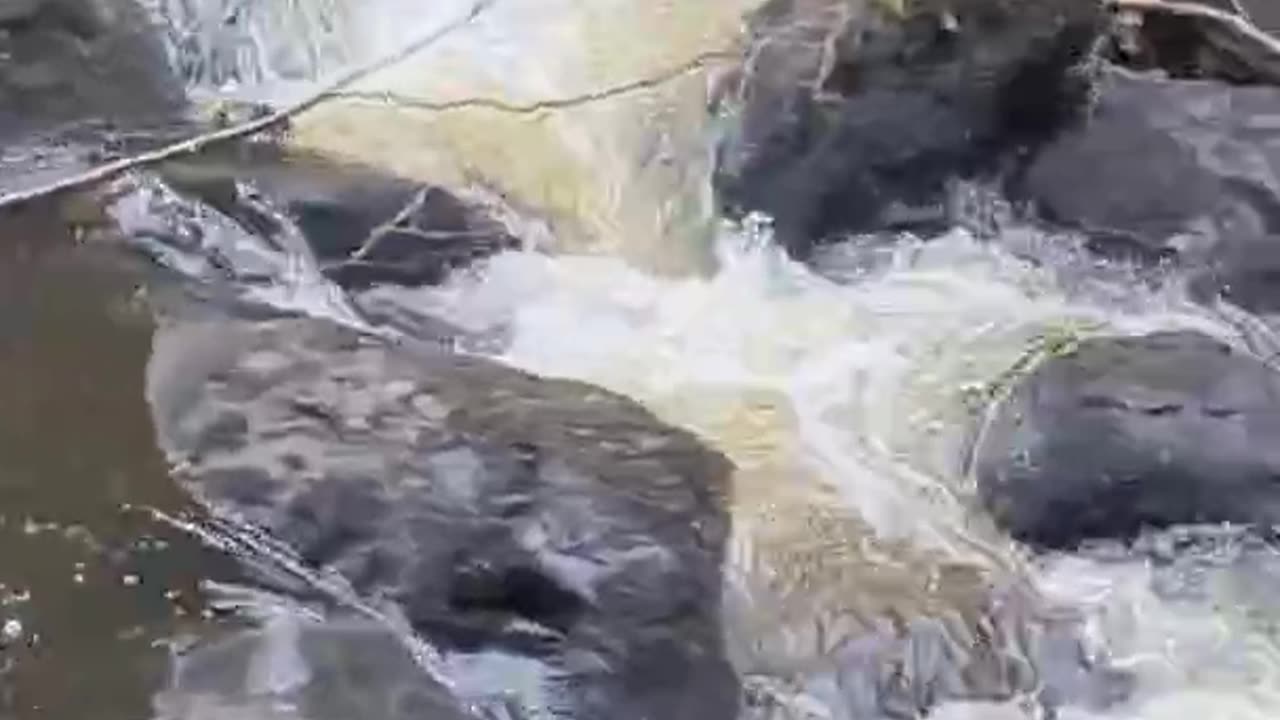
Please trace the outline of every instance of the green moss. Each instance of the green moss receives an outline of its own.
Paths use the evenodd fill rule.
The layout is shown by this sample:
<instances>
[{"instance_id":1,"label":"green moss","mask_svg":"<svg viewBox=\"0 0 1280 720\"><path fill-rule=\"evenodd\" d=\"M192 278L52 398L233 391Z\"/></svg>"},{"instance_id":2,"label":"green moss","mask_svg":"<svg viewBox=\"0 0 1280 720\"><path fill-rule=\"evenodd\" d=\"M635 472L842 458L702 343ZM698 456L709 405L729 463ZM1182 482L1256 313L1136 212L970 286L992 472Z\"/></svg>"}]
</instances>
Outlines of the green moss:
<instances>
[{"instance_id":1,"label":"green moss","mask_svg":"<svg viewBox=\"0 0 1280 720\"><path fill-rule=\"evenodd\" d=\"M979 410L1004 397L1043 362L1056 357L1065 357L1071 355L1086 336L1099 328L1098 324L1067 322L1061 325L1046 327L1032 337L1026 348L1009 367L987 383L966 388L963 392L965 404L975 411Z\"/></svg>"}]
</instances>

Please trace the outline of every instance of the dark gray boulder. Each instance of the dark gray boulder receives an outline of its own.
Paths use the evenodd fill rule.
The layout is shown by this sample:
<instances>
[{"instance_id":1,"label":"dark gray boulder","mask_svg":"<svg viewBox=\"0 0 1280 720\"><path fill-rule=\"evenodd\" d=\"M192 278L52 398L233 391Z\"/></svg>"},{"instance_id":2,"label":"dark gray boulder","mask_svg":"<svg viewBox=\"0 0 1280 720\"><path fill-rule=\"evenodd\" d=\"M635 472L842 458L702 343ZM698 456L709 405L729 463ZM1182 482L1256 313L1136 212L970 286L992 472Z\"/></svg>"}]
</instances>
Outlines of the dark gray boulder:
<instances>
[{"instance_id":1,"label":"dark gray boulder","mask_svg":"<svg viewBox=\"0 0 1280 720\"><path fill-rule=\"evenodd\" d=\"M1280 89L1262 86L1236 86L1210 81L1177 81L1113 72L1100 85L1100 100L1088 123L1063 133L1036 156L1014 187L1015 196L1031 202L1044 220L1086 233L1095 249L1107 253L1127 246L1143 257L1179 264L1195 276L1195 287L1206 300L1220 294L1246 309L1272 313L1280 308L1280 195L1280 134L1269 119L1280 111Z\"/></svg>"},{"instance_id":2,"label":"dark gray boulder","mask_svg":"<svg viewBox=\"0 0 1280 720\"><path fill-rule=\"evenodd\" d=\"M1203 523L1274 524L1280 521L1280 387L1280 374L1258 359L1237 352L1213 339L1191 332L1167 332L1143 336L1088 339L1071 351L1043 362L998 404L977 448L975 469L982 503L1015 538L1043 548L1070 548L1092 539L1131 539L1147 528Z\"/></svg>"},{"instance_id":3,"label":"dark gray boulder","mask_svg":"<svg viewBox=\"0 0 1280 720\"><path fill-rule=\"evenodd\" d=\"M166 53L142 7L133 0L9 0L0 4L0 194L23 191L82 172L106 159L146 150L192 133L183 84L170 70Z\"/></svg>"},{"instance_id":4,"label":"dark gray boulder","mask_svg":"<svg viewBox=\"0 0 1280 720\"><path fill-rule=\"evenodd\" d=\"M149 371L149 396L161 445L172 458L179 480L216 513L250 523L287 545L307 566L336 569L366 601L398 607L417 633L442 650L453 679L481 694L510 693L521 717L732 720L740 698L736 678L723 652L719 616L729 462L684 431L672 429L626 398L581 383L541 379L487 360L450 354L433 345L391 345L320 320L282 318L239 321L181 314L162 323Z\"/></svg>"},{"instance_id":5,"label":"dark gray boulder","mask_svg":"<svg viewBox=\"0 0 1280 720\"><path fill-rule=\"evenodd\" d=\"M170 71L165 52L144 10L132 0L11 0L0 4L0 114L0 143L19 135L46 131L64 123L88 121L135 125L169 119L184 103L183 87Z\"/></svg>"},{"instance_id":6,"label":"dark gray boulder","mask_svg":"<svg viewBox=\"0 0 1280 720\"><path fill-rule=\"evenodd\" d=\"M1171 248L1178 234L1191 231L1194 221L1211 218L1227 189L1227 176L1213 172L1205 162L1212 162L1214 146L1227 139L1226 123L1248 123L1246 114L1232 119L1225 110L1231 104L1226 87L1211 82L1175 82L1110 73L1101 85L1099 101L1088 123L1062 135L1036 155L1017 188L1037 204L1042 218L1081 230L1091 236L1112 241L1122 240L1155 252ZM1258 218L1244 231L1260 231ZM1250 170L1237 160L1243 171Z\"/></svg>"},{"instance_id":7,"label":"dark gray boulder","mask_svg":"<svg viewBox=\"0 0 1280 720\"><path fill-rule=\"evenodd\" d=\"M715 185L723 206L732 213L762 210L774 218L779 239L795 256L806 257L813 245L853 232L906 229L928 232L944 228L954 219L947 204L947 184L956 179L998 176L1006 165L1079 118L1088 107L1092 83L1092 57L1104 23L1099 3L1070 0L1031 3L999 0L939 1L908 2L906 17L886 17L873 11L840 14L840 2L768 3L757 20L751 61L730 95L735 125L720 149Z\"/></svg>"},{"instance_id":8,"label":"dark gray boulder","mask_svg":"<svg viewBox=\"0 0 1280 720\"><path fill-rule=\"evenodd\" d=\"M769 2L755 22L752 60L729 94L734 123L720 150L715 186L726 211L738 214L757 209L773 216L778 238L794 256L809 259L815 245L847 239L850 234L910 231L927 236L974 221L972 205L954 188L974 180L1012 199L1018 215L1054 228L1080 232L1094 252L1146 265L1175 264L1190 271L1201 299L1222 296L1251 311L1280 312L1279 192L1275 177L1277 133L1268 119L1280 112L1280 59L1267 46L1201 17L1151 9L1143 14L1136 36L1093 2L1006 3L995 0L908 3L905 17L831 11L839 2ZM1143 75L1118 66L1153 70Z\"/></svg>"},{"instance_id":9,"label":"dark gray boulder","mask_svg":"<svg viewBox=\"0 0 1280 720\"><path fill-rule=\"evenodd\" d=\"M354 294L378 285L413 286L437 284L453 272L499 251L521 247L520 240L500 221L505 209L476 197L468 197L454 190L409 181L375 169L285 151L272 142L242 145L212 156L167 165L163 173L171 187L235 220L250 234L269 236L297 231L305 241L324 276Z\"/></svg>"}]
</instances>

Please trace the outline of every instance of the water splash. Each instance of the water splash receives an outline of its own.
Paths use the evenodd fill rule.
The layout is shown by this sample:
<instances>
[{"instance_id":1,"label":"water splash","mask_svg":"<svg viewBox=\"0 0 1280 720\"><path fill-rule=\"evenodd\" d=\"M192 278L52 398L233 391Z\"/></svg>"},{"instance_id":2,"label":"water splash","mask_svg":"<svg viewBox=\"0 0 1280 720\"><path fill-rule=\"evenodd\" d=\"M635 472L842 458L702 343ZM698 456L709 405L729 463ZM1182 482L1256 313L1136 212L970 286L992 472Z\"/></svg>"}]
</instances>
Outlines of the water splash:
<instances>
[{"instance_id":1,"label":"water splash","mask_svg":"<svg viewBox=\"0 0 1280 720\"><path fill-rule=\"evenodd\" d=\"M872 633L885 618L972 616L996 586L1041 573L975 509L974 492L962 458L979 430L987 392L1046 334L1142 333L1161 329L1197 329L1238 345L1243 341L1232 324L1187 300L1176 282L1147 285L1112 267L1115 281L1068 282L1086 261L1070 252L1070 238L1048 238L1030 228L1010 228L1001 244L982 243L961 230L926 242L903 239L857 283L836 284L787 259L756 226L721 237L721 270L711 278L668 280L645 274L616 259L513 253L496 257L481 271L460 275L447 287L419 292L404 302L443 316L483 338L508 337L501 359L537 373L587 380L640 399L669 421L697 430L736 462L730 610L735 650L743 672L783 675L809 666L855 638ZM1089 572L1128 579L1116 592L1136 603L1145 591L1133 571L1089 566ZM1133 622L1146 641L1168 629L1165 621L1140 615ZM1210 623L1215 609L1194 604L1183 612ZM1083 597L1070 591L1050 596L1063 606L1080 606ZM1214 697L1221 688L1206 679L1201 689ZM1185 670L1201 658L1170 659ZM1062 569L1043 570L1049 588ZM1099 632L1099 647L1112 642L1111 633Z\"/></svg>"}]
</instances>

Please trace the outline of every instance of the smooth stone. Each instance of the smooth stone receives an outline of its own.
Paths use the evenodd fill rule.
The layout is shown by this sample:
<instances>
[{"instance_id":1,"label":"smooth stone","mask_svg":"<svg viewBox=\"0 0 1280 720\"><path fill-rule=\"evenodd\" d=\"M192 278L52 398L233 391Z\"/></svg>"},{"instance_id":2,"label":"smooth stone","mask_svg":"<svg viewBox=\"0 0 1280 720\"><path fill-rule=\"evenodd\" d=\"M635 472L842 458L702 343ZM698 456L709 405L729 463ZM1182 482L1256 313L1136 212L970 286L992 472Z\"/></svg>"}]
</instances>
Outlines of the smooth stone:
<instances>
[{"instance_id":1,"label":"smooth stone","mask_svg":"<svg viewBox=\"0 0 1280 720\"><path fill-rule=\"evenodd\" d=\"M1100 251L1125 244L1144 248L1149 256L1178 265L1192 273L1194 288L1206 301L1221 296L1250 311L1273 312L1280 308L1280 180L1280 128L1273 120L1280 112L1280 88L1257 86L1243 87L1208 81L1170 81L1153 75L1141 76L1111 72L1100 86L1100 100L1089 122L1063 134L1036 156L1015 188L1017 197L1030 201L1046 221L1086 233Z\"/></svg>"},{"instance_id":2,"label":"smooth stone","mask_svg":"<svg viewBox=\"0 0 1280 720\"><path fill-rule=\"evenodd\" d=\"M977 449L976 470L981 500L997 522L1019 540L1040 548L1072 548L1091 540L1130 540L1146 530L1187 524L1222 523L1269 526L1280 521L1280 448L1271 440L1280 435L1280 374L1257 358L1236 351L1212 338L1191 332L1166 332L1142 336L1087 339L1071 352L1044 361L999 403Z\"/></svg>"}]
</instances>

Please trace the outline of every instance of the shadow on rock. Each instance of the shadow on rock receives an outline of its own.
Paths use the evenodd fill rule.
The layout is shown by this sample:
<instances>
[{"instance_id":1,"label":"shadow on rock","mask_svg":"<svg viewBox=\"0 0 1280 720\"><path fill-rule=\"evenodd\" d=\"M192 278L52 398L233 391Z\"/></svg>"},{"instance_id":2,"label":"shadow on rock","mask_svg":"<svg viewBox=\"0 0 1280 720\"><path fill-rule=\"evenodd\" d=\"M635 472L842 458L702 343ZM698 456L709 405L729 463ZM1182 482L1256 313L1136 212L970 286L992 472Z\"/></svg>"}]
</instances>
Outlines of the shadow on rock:
<instances>
[{"instance_id":1,"label":"shadow on rock","mask_svg":"<svg viewBox=\"0 0 1280 720\"><path fill-rule=\"evenodd\" d=\"M482 694L506 691L532 716L710 719L736 716L737 682L723 654L719 615L723 554L728 524L724 496L731 468L728 461L626 399L584 384L537 378L490 361L408 346L393 346L317 320L283 318L252 323L205 317L164 321L149 369L149 395L159 438L187 487L217 511L250 522L283 541L308 565L338 570L361 596L398 607L419 634L444 651L461 687Z\"/></svg>"}]
</instances>

